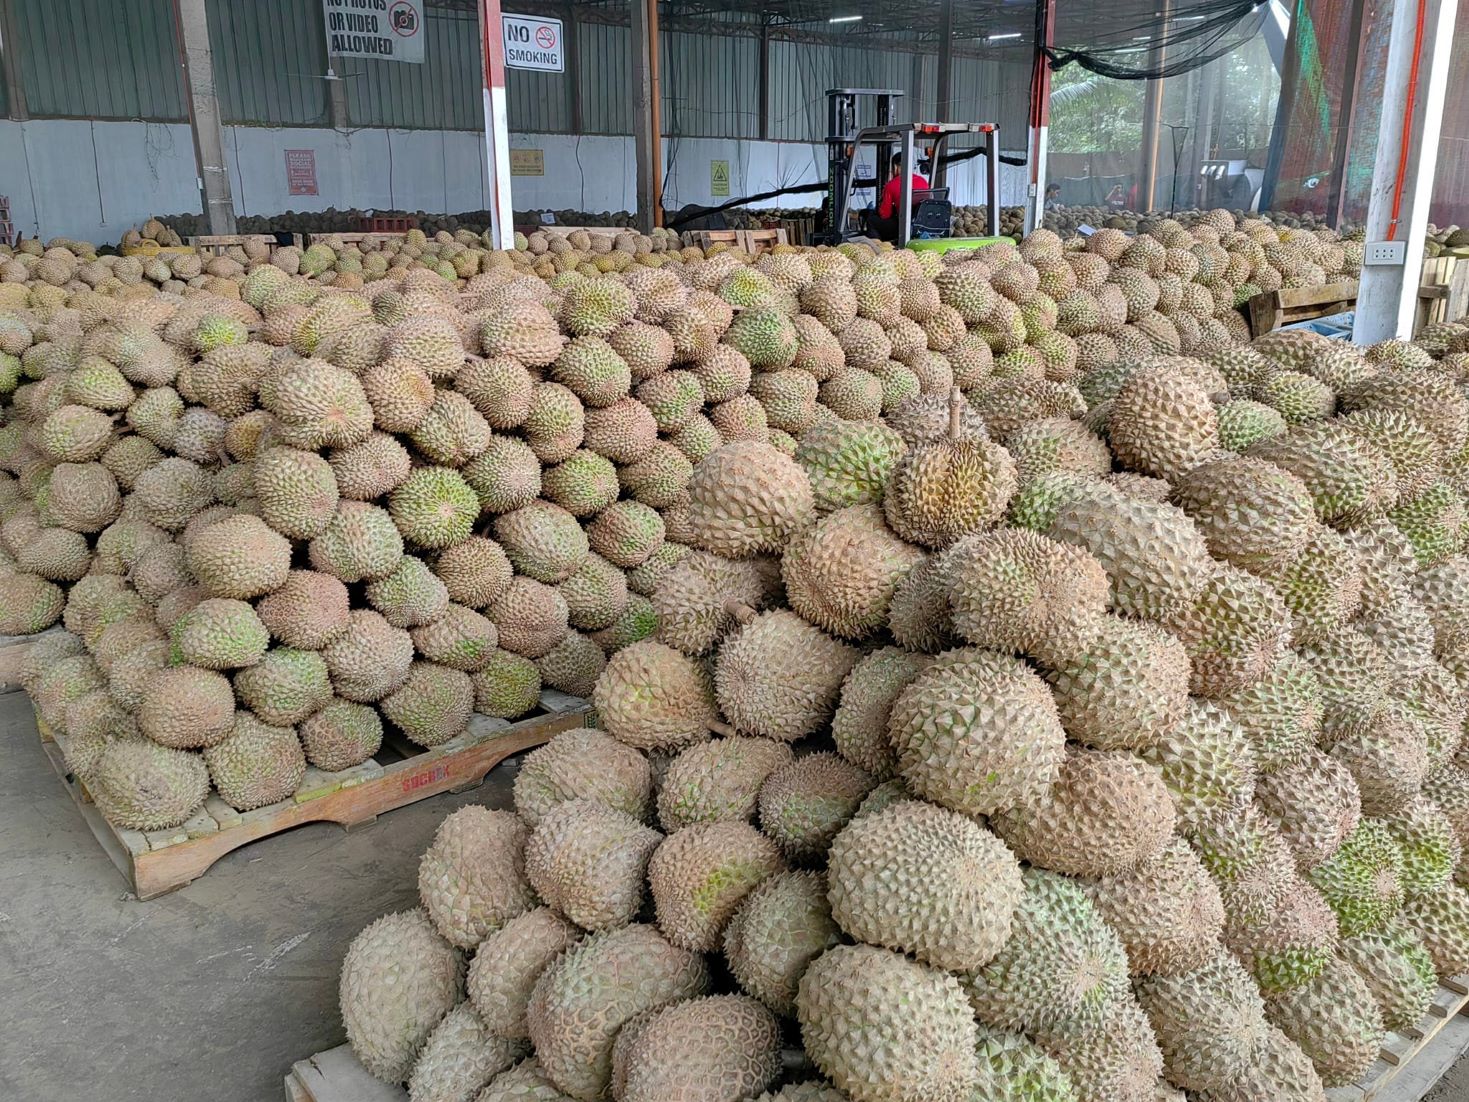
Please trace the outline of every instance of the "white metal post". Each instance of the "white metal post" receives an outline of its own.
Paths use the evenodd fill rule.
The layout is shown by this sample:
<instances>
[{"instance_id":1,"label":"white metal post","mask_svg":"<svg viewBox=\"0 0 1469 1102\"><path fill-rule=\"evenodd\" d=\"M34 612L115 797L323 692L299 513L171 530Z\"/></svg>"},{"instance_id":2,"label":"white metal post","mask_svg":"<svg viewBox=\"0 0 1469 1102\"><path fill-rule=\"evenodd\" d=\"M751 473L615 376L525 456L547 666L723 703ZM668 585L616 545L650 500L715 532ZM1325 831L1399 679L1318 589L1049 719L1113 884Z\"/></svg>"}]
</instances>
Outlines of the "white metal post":
<instances>
[{"instance_id":1,"label":"white metal post","mask_svg":"<svg viewBox=\"0 0 1469 1102\"><path fill-rule=\"evenodd\" d=\"M219 104L216 94L212 55L204 0L175 0L174 9L193 140L204 216L210 234L234 234L236 229L230 177L225 160Z\"/></svg>"},{"instance_id":2,"label":"white metal post","mask_svg":"<svg viewBox=\"0 0 1469 1102\"><path fill-rule=\"evenodd\" d=\"M483 101L491 223L490 234L495 248L505 250L514 249L514 232L506 98L503 32L500 0L479 0L482 47Z\"/></svg>"},{"instance_id":3,"label":"white metal post","mask_svg":"<svg viewBox=\"0 0 1469 1102\"><path fill-rule=\"evenodd\" d=\"M1044 41L1036 45L1036 58L1032 84L1027 146L1029 178L1025 202L1024 233L1030 233L1043 226L1045 213L1045 189L1047 185L1050 101L1052 77L1049 58L1044 51L1054 44L1055 0L1045 0L1044 27ZM997 166L992 166L991 178L998 181Z\"/></svg>"},{"instance_id":4,"label":"white metal post","mask_svg":"<svg viewBox=\"0 0 1469 1102\"><path fill-rule=\"evenodd\" d=\"M1423 247L1434 180L1449 69L1457 0L1399 0L1394 4L1387 63L1382 93L1381 119L1366 226L1366 244L1353 335L1359 345L1412 336L1422 269Z\"/></svg>"}]
</instances>

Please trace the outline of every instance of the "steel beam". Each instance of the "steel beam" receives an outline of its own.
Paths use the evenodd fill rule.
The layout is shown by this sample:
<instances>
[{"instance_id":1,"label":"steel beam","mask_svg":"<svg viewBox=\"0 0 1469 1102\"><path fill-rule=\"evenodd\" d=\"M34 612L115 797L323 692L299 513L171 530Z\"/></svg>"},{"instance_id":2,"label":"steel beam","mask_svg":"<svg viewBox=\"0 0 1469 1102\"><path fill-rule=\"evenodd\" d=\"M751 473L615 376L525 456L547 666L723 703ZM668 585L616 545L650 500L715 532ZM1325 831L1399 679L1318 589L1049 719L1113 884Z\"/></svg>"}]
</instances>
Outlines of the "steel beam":
<instances>
[{"instance_id":1,"label":"steel beam","mask_svg":"<svg viewBox=\"0 0 1469 1102\"><path fill-rule=\"evenodd\" d=\"M1366 260L1362 269L1353 334L1354 342L1367 345L1389 338L1411 338L1416 315L1425 236L1432 193L1450 65L1457 0L1422 0L1418 3L1400 2L1393 6L1386 71L1382 87L1381 117L1366 226ZM1373 258L1390 242L1402 256Z\"/></svg>"},{"instance_id":2,"label":"steel beam","mask_svg":"<svg viewBox=\"0 0 1469 1102\"><path fill-rule=\"evenodd\" d=\"M952 118L952 71L954 20L954 0L941 0L936 71L935 110L934 122L956 121ZM937 162L932 169L932 186L938 188L947 187L947 166ZM915 97L914 104L915 113L919 110L918 101Z\"/></svg>"},{"instance_id":3,"label":"steel beam","mask_svg":"<svg viewBox=\"0 0 1469 1102\"><path fill-rule=\"evenodd\" d=\"M209 39L205 0L173 0L180 58L195 154L203 213L210 234L232 234L237 231L228 167L225 160L222 128L215 86L213 59Z\"/></svg>"}]
</instances>

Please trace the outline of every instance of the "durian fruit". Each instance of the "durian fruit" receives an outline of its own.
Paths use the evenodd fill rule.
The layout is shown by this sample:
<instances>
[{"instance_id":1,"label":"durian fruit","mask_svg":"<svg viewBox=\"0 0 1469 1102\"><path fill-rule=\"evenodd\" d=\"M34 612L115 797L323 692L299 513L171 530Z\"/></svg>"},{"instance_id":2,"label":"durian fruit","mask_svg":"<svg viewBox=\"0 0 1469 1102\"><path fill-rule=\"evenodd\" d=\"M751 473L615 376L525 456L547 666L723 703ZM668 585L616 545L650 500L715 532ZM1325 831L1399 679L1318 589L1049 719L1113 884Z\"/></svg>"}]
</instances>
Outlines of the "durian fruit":
<instances>
[{"instance_id":1,"label":"durian fruit","mask_svg":"<svg viewBox=\"0 0 1469 1102\"><path fill-rule=\"evenodd\" d=\"M980 1082L973 1097L991 1099L995 1102L1075 1102L1078 1096L1069 1076L1050 1056L1022 1035L980 1026L977 1053Z\"/></svg>"},{"instance_id":2,"label":"durian fruit","mask_svg":"<svg viewBox=\"0 0 1469 1102\"><path fill-rule=\"evenodd\" d=\"M1385 1026L1371 991L1350 964L1338 957L1333 957L1319 976L1290 990L1273 994L1265 1001L1267 1018L1296 1042L1312 1061L1326 1086L1346 1086L1362 1076L1377 1057Z\"/></svg>"},{"instance_id":3,"label":"durian fruit","mask_svg":"<svg viewBox=\"0 0 1469 1102\"><path fill-rule=\"evenodd\" d=\"M1331 858L1355 828L1360 818L1361 802L1356 783L1349 770L1334 759L1313 751L1297 764L1261 777L1257 780L1256 792L1261 810L1273 820L1294 852L1298 866L1306 871Z\"/></svg>"},{"instance_id":4,"label":"durian fruit","mask_svg":"<svg viewBox=\"0 0 1469 1102\"><path fill-rule=\"evenodd\" d=\"M610 658L592 697L603 729L618 740L637 749L676 748L707 738L710 722L718 721L710 677L692 659L665 645L647 639L623 648Z\"/></svg>"},{"instance_id":5,"label":"durian fruit","mask_svg":"<svg viewBox=\"0 0 1469 1102\"><path fill-rule=\"evenodd\" d=\"M524 856L525 878L538 897L581 928L592 931L625 925L634 918L642 901L644 876L649 858L663 836L642 824L637 818L592 800L572 799L558 804L541 817L526 844Z\"/></svg>"},{"instance_id":6,"label":"durian fruit","mask_svg":"<svg viewBox=\"0 0 1469 1102\"><path fill-rule=\"evenodd\" d=\"M1250 1072L1255 1054L1269 1033L1263 1001L1251 975L1227 952L1217 946L1193 969L1171 975L1149 977L1136 984L1137 998L1150 1019L1164 1059L1164 1073L1170 1082L1191 1091L1209 1091L1228 1087Z\"/></svg>"},{"instance_id":7,"label":"durian fruit","mask_svg":"<svg viewBox=\"0 0 1469 1102\"><path fill-rule=\"evenodd\" d=\"M1107 925L1078 884L1066 877L1032 868L1023 871L1024 895L1012 918L1012 935L995 958L965 979L965 987L980 1022L995 1028L1032 1034L1084 1033L1101 1025L1112 1007L1130 1000L1127 954L1116 933Z\"/></svg>"},{"instance_id":8,"label":"durian fruit","mask_svg":"<svg viewBox=\"0 0 1469 1102\"><path fill-rule=\"evenodd\" d=\"M525 1009L528 1032L543 1074L562 1092L580 1100L602 1097L611 1082L613 1045L619 1030L638 1015L675 1000L701 996L708 988L708 971L701 956L669 944L651 925L636 924L592 934L570 947L538 976Z\"/></svg>"},{"instance_id":9,"label":"durian fruit","mask_svg":"<svg viewBox=\"0 0 1469 1102\"><path fill-rule=\"evenodd\" d=\"M270 726L248 711L239 711L227 737L203 749L203 755L212 783L222 799L236 810L246 811L283 801L297 791L306 769L306 758L294 728Z\"/></svg>"},{"instance_id":10,"label":"durian fruit","mask_svg":"<svg viewBox=\"0 0 1469 1102\"><path fill-rule=\"evenodd\" d=\"M526 1008L533 987L541 972L576 942L581 932L548 907L537 907L514 918L481 940L470 963L466 978L466 994L488 1031L495 1036L517 1038L527 1037Z\"/></svg>"},{"instance_id":11,"label":"durian fruit","mask_svg":"<svg viewBox=\"0 0 1469 1102\"><path fill-rule=\"evenodd\" d=\"M674 1097L692 1102L719 1102L742 1100L773 1084L780 1070L780 1031L774 1016L756 1000L740 995L716 995L676 1002L649 1012L624 1026L614 1043L612 1080L614 1095L625 1102L661 1102Z\"/></svg>"},{"instance_id":12,"label":"durian fruit","mask_svg":"<svg viewBox=\"0 0 1469 1102\"><path fill-rule=\"evenodd\" d=\"M1341 957L1353 967L1372 993L1386 1029L1403 1033L1418 1026L1437 994L1438 982L1433 960L1418 936L1400 924L1390 924L1383 929L1343 939L1340 948Z\"/></svg>"},{"instance_id":13,"label":"durian fruit","mask_svg":"<svg viewBox=\"0 0 1469 1102\"><path fill-rule=\"evenodd\" d=\"M343 961L339 995L341 1015L354 1053L372 1075L389 1083L405 1082L424 1043L443 1016L460 1002L464 972L461 954L438 934L423 909L387 914L368 926L354 939Z\"/></svg>"},{"instance_id":14,"label":"durian fruit","mask_svg":"<svg viewBox=\"0 0 1469 1102\"><path fill-rule=\"evenodd\" d=\"M1065 735L1053 701L1044 684L1023 661L973 648L946 651L917 674L897 696L890 710L887 729L900 775L916 794L964 814L989 814L1043 804L1064 764Z\"/></svg>"},{"instance_id":15,"label":"durian fruit","mask_svg":"<svg viewBox=\"0 0 1469 1102\"><path fill-rule=\"evenodd\" d=\"M433 842L420 861L418 879L419 893L424 909L442 936L460 948L474 948L485 936L536 905L535 895L525 878L523 853L528 835L526 827L512 813L470 805L447 817L440 825Z\"/></svg>"},{"instance_id":16,"label":"durian fruit","mask_svg":"<svg viewBox=\"0 0 1469 1102\"><path fill-rule=\"evenodd\" d=\"M1451 884L1436 889L1408 896L1404 900L1400 916L1403 924L1421 938L1440 976L1458 975L1469 968L1469 892L1457 885Z\"/></svg>"},{"instance_id":17,"label":"durian fruit","mask_svg":"<svg viewBox=\"0 0 1469 1102\"><path fill-rule=\"evenodd\" d=\"M784 856L792 862L807 864L823 860L831 842L846 825L876 781L862 769L829 752L819 752L806 755L773 771L761 786L758 802L760 829L779 846Z\"/></svg>"},{"instance_id":18,"label":"durian fruit","mask_svg":"<svg viewBox=\"0 0 1469 1102\"><path fill-rule=\"evenodd\" d=\"M1394 917L1402 903L1404 868L1402 851L1385 825L1373 819L1364 819L1346 837L1332 856L1311 869L1308 875L1311 881L1321 892L1336 914L1342 934L1349 937L1379 929Z\"/></svg>"},{"instance_id":19,"label":"durian fruit","mask_svg":"<svg viewBox=\"0 0 1469 1102\"><path fill-rule=\"evenodd\" d=\"M841 931L832 917L823 874L809 871L781 871L766 878L745 897L724 930L723 953L730 970L742 988L779 1015L789 1017L794 1013L798 982L813 959L840 941Z\"/></svg>"},{"instance_id":20,"label":"durian fruit","mask_svg":"<svg viewBox=\"0 0 1469 1102\"><path fill-rule=\"evenodd\" d=\"M896 770L896 757L888 737L888 722L893 703L910 681L929 664L930 657L888 646L875 651L858 661L844 681L837 707L831 722L831 735L839 754L878 780L888 779Z\"/></svg>"},{"instance_id":21,"label":"durian fruit","mask_svg":"<svg viewBox=\"0 0 1469 1102\"><path fill-rule=\"evenodd\" d=\"M914 954L922 962L953 971L974 971L997 955L1010 935L1012 915L1022 896L1021 869L1012 854L988 831L959 814L918 800L897 803L851 822L832 843L828 875L832 915L847 933L860 941Z\"/></svg>"},{"instance_id":22,"label":"durian fruit","mask_svg":"<svg viewBox=\"0 0 1469 1102\"><path fill-rule=\"evenodd\" d=\"M1318 1102L1325 1097L1322 1081L1311 1060L1294 1041L1272 1025L1256 1047L1237 1078L1198 1095L1202 1102L1252 1102L1264 1098L1288 1102Z\"/></svg>"},{"instance_id":23,"label":"durian fruit","mask_svg":"<svg viewBox=\"0 0 1469 1102\"><path fill-rule=\"evenodd\" d=\"M856 505L880 503L887 478L908 447L891 424L829 418L817 422L801 434L795 459L806 471L810 480L815 508L821 513Z\"/></svg>"},{"instance_id":24,"label":"durian fruit","mask_svg":"<svg viewBox=\"0 0 1469 1102\"><path fill-rule=\"evenodd\" d=\"M805 1050L817 1067L854 1102L967 1102L980 1081L976 1055L977 1029L959 983L952 976L917 963L900 954L868 945L836 946L815 959L801 979L795 1004Z\"/></svg>"},{"instance_id":25,"label":"durian fruit","mask_svg":"<svg viewBox=\"0 0 1469 1102\"><path fill-rule=\"evenodd\" d=\"M1095 621L1105 609L1107 583L1100 565L1085 551L1024 529L1001 528L993 532L965 537L942 556L940 571L946 586L953 631L975 645L1030 655L1055 666L1066 660L1095 631Z\"/></svg>"},{"instance_id":26,"label":"durian fruit","mask_svg":"<svg viewBox=\"0 0 1469 1102\"><path fill-rule=\"evenodd\" d=\"M523 1041L498 1037L489 1033L470 1002L462 1002L441 1019L423 1045L408 1080L409 1098L426 1102L439 1102L471 1096L489 1083L492 1078L526 1055L528 1047Z\"/></svg>"},{"instance_id":27,"label":"durian fruit","mask_svg":"<svg viewBox=\"0 0 1469 1102\"><path fill-rule=\"evenodd\" d=\"M815 507L809 478L801 465L768 444L750 440L728 444L715 450L698 465L688 486L691 543L712 553L734 559L780 551L792 535L812 517Z\"/></svg>"},{"instance_id":28,"label":"durian fruit","mask_svg":"<svg viewBox=\"0 0 1469 1102\"><path fill-rule=\"evenodd\" d=\"M792 609L808 621L834 635L849 639L862 639L886 623L889 603L900 581L922 557L922 552L894 535L884 522L882 511L874 504L837 509L795 534L784 551L781 570L787 596Z\"/></svg>"},{"instance_id":29,"label":"durian fruit","mask_svg":"<svg viewBox=\"0 0 1469 1102\"><path fill-rule=\"evenodd\" d=\"M1135 976L1177 976L1202 967L1214 956L1224 920L1223 904L1217 886L1187 844L1180 839L1172 842L1160 855L1141 864L1132 874L1088 881L1083 884L1096 909L1121 938L1128 954L1130 973Z\"/></svg>"},{"instance_id":30,"label":"durian fruit","mask_svg":"<svg viewBox=\"0 0 1469 1102\"><path fill-rule=\"evenodd\" d=\"M1017 485L1013 461L1003 447L983 439L961 437L960 420L962 396L956 388L951 395L949 434L943 441L916 446L898 462L888 480L883 503L889 526L904 540L939 549L970 533L990 527L1003 516Z\"/></svg>"},{"instance_id":31,"label":"durian fruit","mask_svg":"<svg viewBox=\"0 0 1469 1102\"><path fill-rule=\"evenodd\" d=\"M730 609L743 626L723 643L716 658L713 687L720 710L738 731L788 742L806 736L830 720L842 682L859 656L856 651L785 609L756 614L746 606Z\"/></svg>"},{"instance_id":32,"label":"durian fruit","mask_svg":"<svg viewBox=\"0 0 1469 1102\"><path fill-rule=\"evenodd\" d=\"M653 787L652 775L646 757L598 730L576 729L561 733L523 759L514 781L513 791L516 814L533 830L541 817L565 801L589 799L641 821L647 818Z\"/></svg>"},{"instance_id":33,"label":"durian fruit","mask_svg":"<svg viewBox=\"0 0 1469 1102\"><path fill-rule=\"evenodd\" d=\"M1153 626L1115 616L1097 616L1085 641L1076 643L1076 653L1054 666L1049 678L1063 727L1071 738L1097 748L1143 750L1158 744L1183 716L1187 702L1189 661L1183 645L1172 635Z\"/></svg>"},{"instance_id":34,"label":"durian fruit","mask_svg":"<svg viewBox=\"0 0 1469 1102\"><path fill-rule=\"evenodd\" d=\"M765 878L784 868L777 846L746 822L696 823L673 832L659 843L649 862L647 877L660 931L673 945L705 953L719 947L724 928L744 897Z\"/></svg>"},{"instance_id":35,"label":"durian fruit","mask_svg":"<svg viewBox=\"0 0 1469 1102\"><path fill-rule=\"evenodd\" d=\"M1130 468L1156 477L1175 478L1194 468L1219 446L1217 415L1208 391L1197 380L1174 370L1171 366L1143 366L1132 372L1113 398L1108 421L1108 441L1116 458Z\"/></svg>"},{"instance_id":36,"label":"durian fruit","mask_svg":"<svg viewBox=\"0 0 1469 1102\"><path fill-rule=\"evenodd\" d=\"M756 815L760 790L768 776L794 759L788 744L768 739L731 736L693 745L682 751L670 762L658 786L657 803L658 819L665 831L672 832L695 823L750 820Z\"/></svg>"},{"instance_id":37,"label":"durian fruit","mask_svg":"<svg viewBox=\"0 0 1469 1102\"><path fill-rule=\"evenodd\" d=\"M1108 1006L1098 1026L1075 1035L1064 1033L1040 1036L1042 1046L1068 1076L1076 1090L1079 1102L1150 1102L1155 1098L1158 1079L1163 1069L1163 1061L1147 1017L1134 1000L1127 998Z\"/></svg>"},{"instance_id":38,"label":"durian fruit","mask_svg":"<svg viewBox=\"0 0 1469 1102\"><path fill-rule=\"evenodd\" d=\"M1249 806L1257 791L1257 769L1249 740L1227 712L1197 698L1189 698L1182 719L1157 743L1143 752L1144 759L1157 766L1173 800L1176 822L1184 833L1196 832L1211 823L1223 820Z\"/></svg>"},{"instance_id":39,"label":"durian fruit","mask_svg":"<svg viewBox=\"0 0 1469 1102\"><path fill-rule=\"evenodd\" d=\"M173 827L187 820L204 802L209 793L209 777L206 766L198 754L172 748L144 739L116 739L103 746L85 777L87 787L98 807L110 822L127 829L148 831Z\"/></svg>"},{"instance_id":40,"label":"durian fruit","mask_svg":"<svg viewBox=\"0 0 1469 1102\"><path fill-rule=\"evenodd\" d=\"M1037 867L1089 878L1133 873L1141 863L1159 855L1172 838L1175 820L1174 804L1158 769L1128 753L1068 748L1048 800L1012 808L991 816L991 827L1020 858Z\"/></svg>"}]
</instances>

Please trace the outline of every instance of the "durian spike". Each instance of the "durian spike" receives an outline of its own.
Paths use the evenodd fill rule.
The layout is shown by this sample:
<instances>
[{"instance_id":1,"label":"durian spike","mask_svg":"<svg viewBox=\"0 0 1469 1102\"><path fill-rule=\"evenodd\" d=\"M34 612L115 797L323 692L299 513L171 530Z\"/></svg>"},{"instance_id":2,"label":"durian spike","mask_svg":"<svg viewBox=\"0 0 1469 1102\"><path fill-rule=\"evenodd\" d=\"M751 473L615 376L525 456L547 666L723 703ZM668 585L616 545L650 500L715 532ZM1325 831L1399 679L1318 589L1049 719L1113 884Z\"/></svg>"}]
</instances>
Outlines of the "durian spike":
<instances>
[{"instance_id":1,"label":"durian spike","mask_svg":"<svg viewBox=\"0 0 1469 1102\"><path fill-rule=\"evenodd\" d=\"M953 386L949 398L949 421L948 434L951 442L958 442L960 438L961 426L961 417L964 400L962 390L957 386Z\"/></svg>"},{"instance_id":2,"label":"durian spike","mask_svg":"<svg viewBox=\"0 0 1469 1102\"><path fill-rule=\"evenodd\" d=\"M755 618L756 612L753 608L737 599L731 598L724 603L724 611L735 618L742 625L748 624Z\"/></svg>"}]
</instances>

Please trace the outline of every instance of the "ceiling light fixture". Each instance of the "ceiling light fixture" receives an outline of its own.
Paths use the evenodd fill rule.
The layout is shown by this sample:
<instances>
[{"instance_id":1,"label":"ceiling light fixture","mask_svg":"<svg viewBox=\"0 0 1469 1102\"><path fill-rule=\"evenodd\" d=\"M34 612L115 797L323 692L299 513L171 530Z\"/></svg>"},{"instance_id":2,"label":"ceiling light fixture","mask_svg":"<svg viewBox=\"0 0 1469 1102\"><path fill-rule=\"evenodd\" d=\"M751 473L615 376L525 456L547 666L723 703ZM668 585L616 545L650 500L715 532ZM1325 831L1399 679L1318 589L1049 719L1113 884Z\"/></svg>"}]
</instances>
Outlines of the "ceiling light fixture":
<instances>
[{"instance_id":1,"label":"ceiling light fixture","mask_svg":"<svg viewBox=\"0 0 1469 1102\"><path fill-rule=\"evenodd\" d=\"M863 15L852 15L832 17L826 21L830 24L837 24L857 22L864 19Z\"/></svg>"},{"instance_id":2,"label":"ceiling light fixture","mask_svg":"<svg viewBox=\"0 0 1469 1102\"><path fill-rule=\"evenodd\" d=\"M1022 32L1008 32L1010 33L992 34L985 36L984 42L990 43L1021 38Z\"/></svg>"}]
</instances>

